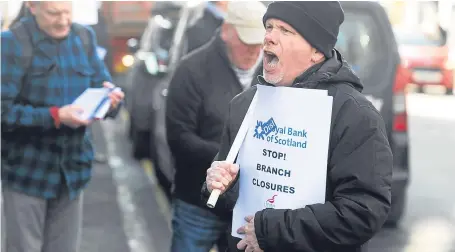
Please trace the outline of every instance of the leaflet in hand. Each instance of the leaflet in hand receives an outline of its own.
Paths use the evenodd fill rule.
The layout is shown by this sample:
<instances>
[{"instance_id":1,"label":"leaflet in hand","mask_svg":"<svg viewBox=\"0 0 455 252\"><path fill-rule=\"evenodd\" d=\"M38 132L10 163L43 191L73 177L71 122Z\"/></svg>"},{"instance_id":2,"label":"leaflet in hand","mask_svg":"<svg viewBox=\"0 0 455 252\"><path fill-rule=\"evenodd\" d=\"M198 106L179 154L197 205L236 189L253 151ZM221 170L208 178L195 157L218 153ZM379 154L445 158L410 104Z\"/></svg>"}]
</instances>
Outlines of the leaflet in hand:
<instances>
[{"instance_id":1,"label":"leaflet in hand","mask_svg":"<svg viewBox=\"0 0 455 252\"><path fill-rule=\"evenodd\" d=\"M111 105L111 102L109 98L109 93L120 88L111 89L107 88L87 88L72 104L80 107L84 111L77 116L83 120L101 119L105 117Z\"/></svg>"}]
</instances>

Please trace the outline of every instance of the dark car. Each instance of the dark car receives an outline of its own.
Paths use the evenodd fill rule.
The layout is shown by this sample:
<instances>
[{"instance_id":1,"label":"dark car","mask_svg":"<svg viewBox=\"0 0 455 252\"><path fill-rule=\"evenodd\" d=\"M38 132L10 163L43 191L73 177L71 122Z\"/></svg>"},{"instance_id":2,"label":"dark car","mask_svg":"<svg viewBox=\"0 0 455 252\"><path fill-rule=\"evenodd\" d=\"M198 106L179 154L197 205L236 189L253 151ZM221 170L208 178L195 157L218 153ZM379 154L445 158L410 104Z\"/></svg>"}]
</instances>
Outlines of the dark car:
<instances>
[{"instance_id":1,"label":"dark car","mask_svg":"<svg viewBox=\"0 0 455 252\"><path fill-rule=\"evenodd\" d=\"M380 112L386 124L389 140L394 156L394 163L392 193L392 207L387 224L395 226L400 220L405 208L407 187L409 178L407 119L405 96L405 91L407 76L407 71L401 62L397 43L388 17L384 9L378 2L341 2L345 13L345 20L341 27L336 47L351 65L353 69L361 79L364 85L363 92L366 96Z\"/></svg>"},{"instance_id":2,"label":"dark car","mask_svg":"<svg viewBox=\"0 0 455 252\"><path fill-rule=\"evenodd\" d=\"M134 63L127 74L125 83L123 87L126 93L126 106L130 116L130 121L129 134L132 140L133 146L133 157L140 159L149 157L150 149L150 131L155 124L153 122L154 117L153 112L151 95L157 87L159 80L166 75L169 56L169 51L171 46L176 24L179 18L181 6L172 2L157 2L152 9L152 14L146 28L143 33L140 42L134 39L128 40L128 45L134 56Z\"/></svg>"},{"instance_id":3,"label":"dark car","mask_svg":"<svg viewBox=\"0 0 455 252\"><path fill-rule=\"evenodd\" d=\"M406 194L409 176L408 153L407 119L405 99L405 77L393 31L387 15L383 7L378 2L360 2L342 2L342 6L345 12L345 21L341 27L338 42L336 47L351 65L353 69L362 80L365 87L363 92L382 114L388 131L388 137L394 153L394 163L392 197L392 208L387 224L396 225L399 221L405 208ZM156 104L156 114L154 137L155 144L157 151L157 167L164 176L167 190L172 182L174 169L173 162L166 140L165 115L165 101L168 87L173 71L168 76L160 82L159 91L153 99ZM178 60L169 65L169 69L174 69ZM172 46L180 47L180 42Z\"/></svg>"},{"instance_id":4,"label":"dark car","mask_svg":"<svg viewBox=\"0 0 455 252\"><path fill-rule=\"evenodd\" d=\"M204 8L204 4L193 5L190 3L182 9L179 21L176 25L172 41L173 41L170 52L168 70L164 78L160 79L158 86L152 94L153 110L152 114L156 117L153 119L154 124L151 128L152 133L150 139L151 145L153 146L150 150L150 155L154 163L156 175L159 183L164 190L165 194L170 198L171 192L171 188L174 175L174 165L172 156L167 142L166 135L165 118L166 104L165 100L167 95L167 89L177 66L180 60L187 52L187 41L185 37L186 30L200 18Z\"/></svg>"}]
</instances>

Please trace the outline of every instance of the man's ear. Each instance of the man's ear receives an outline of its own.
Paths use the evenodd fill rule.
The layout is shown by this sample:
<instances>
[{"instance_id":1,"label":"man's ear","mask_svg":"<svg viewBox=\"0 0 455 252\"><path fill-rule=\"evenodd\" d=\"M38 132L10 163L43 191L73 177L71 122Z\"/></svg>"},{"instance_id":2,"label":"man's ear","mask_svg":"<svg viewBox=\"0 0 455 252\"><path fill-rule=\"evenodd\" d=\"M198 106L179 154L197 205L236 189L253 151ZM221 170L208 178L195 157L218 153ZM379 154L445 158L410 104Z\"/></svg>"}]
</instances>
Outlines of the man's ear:
<instances>
[{"instance_id":1,"label":"man's ear","mask_svg":"<svg viewBox=\"0 0 455 252\"><path fill-rule=\"evenodd\" d=\"M227 8L229 1L216 1L216 3L215 3L218 8L225 12L227 11Z\"/></svg>"},{"instance_id":2,"label":"man's ear","mask_svg":"<svg viewBox=\"0 0 455 252\"><path fill-rule=\"evenodd\" d=\"M224 23L221 25L220 36L223 41L225 41L229 40L229 36L230 28L228 24Z\"/></svg>"},{"instance_id":3,"label":"man's ear","mask_svg":"<svg viewBox=\"0 0 455 252\"><path fill-rule=\"evenodd\" d=\"M318 63L323 61L325 57L324 54L323 54L317 50L318 49L313 48L313 53L311 59L312 62L314 63Z\"/></svg>"},{"instance_id":4,"label":"man's ear","mask_svg":"<svg viewBox=\"0 0 455 252\"><path fill-rule=\"evenodd\" d=\"M24 4L26 4L26 6L33 15L35 15L35 14L37 10L37 8L39 8L40 1L28 1Z\"/></svg>"}]
</instances>

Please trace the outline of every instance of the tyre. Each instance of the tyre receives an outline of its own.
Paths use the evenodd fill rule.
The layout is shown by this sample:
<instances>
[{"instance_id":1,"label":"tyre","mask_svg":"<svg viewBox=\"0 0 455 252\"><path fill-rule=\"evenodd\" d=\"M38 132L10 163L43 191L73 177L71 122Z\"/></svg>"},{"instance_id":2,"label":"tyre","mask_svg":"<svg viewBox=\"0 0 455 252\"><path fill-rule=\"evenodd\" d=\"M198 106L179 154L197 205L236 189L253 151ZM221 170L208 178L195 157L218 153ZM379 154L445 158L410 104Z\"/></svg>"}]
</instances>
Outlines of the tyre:
<instances>
[{"instance_id":1,"label":"tyre","mask_svg":"<svg viewBox=\"0 0 455 252\"><path fill-rule=\"evenodd\" d=\"M150 154L149 145L150 147L149 138L150 132L146 131L141 131L133 130L132 135L132 154L134 158L139 160L149 158L149 152Z\"/></svg>"},{"instance_id":2,"label":"tyre","mask_svg":"<svg viewBox=\"0 0 455 252\"><path fill-rule=\"evenodd\" d=\"M157 179L158 185L160 186L164 193L169 203L170 201L171 203L172 193L172 183L161 170L162 169L159 164L159 156L158 152L156 148L157 144L155 140L155 137L154 132L155 134L154 124L152 124L150 137L149 138L149 149L150 153L149 156L151 160L154 165L154 169L155 175Z\"/></svg>"},{"instance_id":3,"label":"tyre","mask_svg":"<svg viewBox=\"0 0 455 252\"><path fill-rule=\"evenodd\" d=\"M134 126L131 119L129 121L128 133L128 137L131 141L133 138Z\"/></svg>"},{"instance_id":4,"label":"tyre","mask_svg":"<svg viewBox=\"0 0 455 252\"><path fill-rule=\"evenodd\" d=\"M406 191L405 189L397 191L396 191L392 193L392 206L387 220L384 226L390 228L397 228L402 218L405 211L407 198Z\"/></svg>"},{"instance_id":5,"label":"tyre","mask_svg":"<svg viewBox=\"0 0 455 252\"><path fill-rule=\"evenodd\" d=\"M172 184L167 178L164 173L163 174L159 166L155 165L155 170L154 168L156 178L159 185L163 191L169 203L171 202L172 198Z\"/></svg>"}]
</instances>

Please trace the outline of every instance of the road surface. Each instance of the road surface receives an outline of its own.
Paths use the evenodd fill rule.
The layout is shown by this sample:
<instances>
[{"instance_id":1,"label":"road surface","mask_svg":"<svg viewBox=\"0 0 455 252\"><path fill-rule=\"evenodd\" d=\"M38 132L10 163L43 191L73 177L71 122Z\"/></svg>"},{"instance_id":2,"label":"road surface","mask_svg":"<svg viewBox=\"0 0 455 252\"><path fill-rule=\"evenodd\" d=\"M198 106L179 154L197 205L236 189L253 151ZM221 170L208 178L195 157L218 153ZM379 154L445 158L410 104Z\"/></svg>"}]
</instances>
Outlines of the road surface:
<instances>
[{"instance_id":1,"label":"road surface","mask_svg":"<svg viewBox=\"0 0 455 252\"><path fill-rule=\"evenodd\" d=\"M378 252L455 252L455 198L453 194L455 188L455 96L426 95L422 94L413 94L408 96L409 115L411 180L408 192L408 201L406 213L400 227L395 230L385 230L371 242L369 251Z\"/></svg>"}]
</instances>

